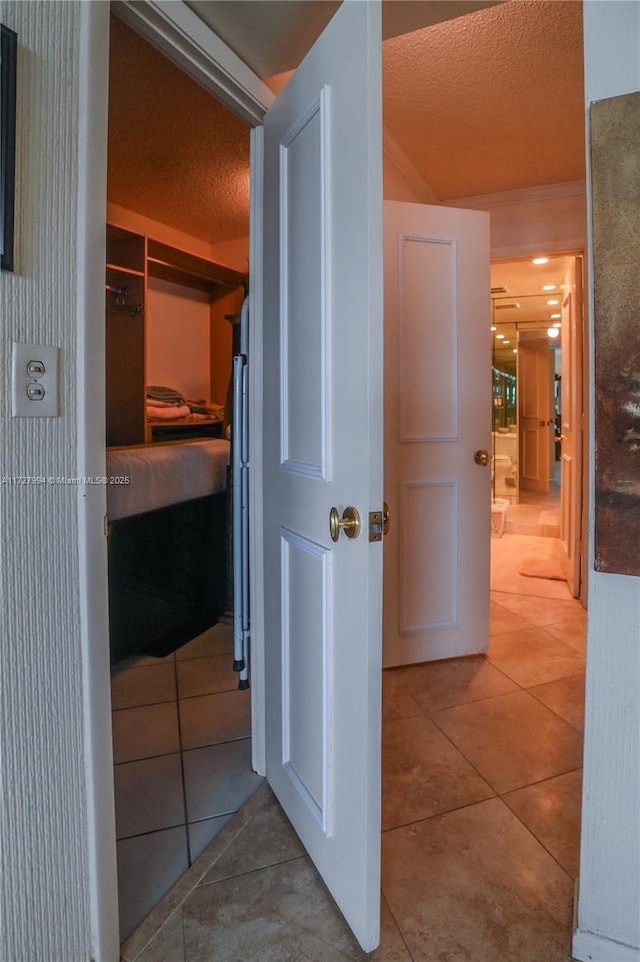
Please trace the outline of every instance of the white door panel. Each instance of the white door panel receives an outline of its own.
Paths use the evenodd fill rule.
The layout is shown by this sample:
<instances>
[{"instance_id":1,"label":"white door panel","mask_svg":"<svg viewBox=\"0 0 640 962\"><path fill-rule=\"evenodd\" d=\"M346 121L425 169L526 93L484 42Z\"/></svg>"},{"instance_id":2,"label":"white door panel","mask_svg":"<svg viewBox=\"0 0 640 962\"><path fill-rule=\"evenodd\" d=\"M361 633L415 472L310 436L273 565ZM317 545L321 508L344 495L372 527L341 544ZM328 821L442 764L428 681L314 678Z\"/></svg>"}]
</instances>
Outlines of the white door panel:
<instances>
[{"instance_id":1,"label":"white door panel","mask_svg":"<svg viewBox=\"0 0 640 962\"><path fill-rule=\"evenodd\" d=\"M387 201L384 206L385 224L385 498L390 506L391 524L385 543L384 607L384 665L398 665L485 651L489 640L491 356L489 278L489 219L486 213ZM474 462L474 452L483 449L490 455L485 467Z\"/></svg>"},{"instance_id":2,"label":"white door panel","mask_svg":"<svg viewBox=\"0 0 640 962\"><path fill-rule=\"evenodd\" d=\"M264 527L267 778L362 946L369 951L378 944L380 885L380 787L382 544L368 542L368 513L382 508L382 337L381 36L379 3L345 2L266 116L264 128ZM329 515L333 505L342 511L351 504L361 513L363 529L358 539L330 540Z\"/></svg>"}]
</instances>

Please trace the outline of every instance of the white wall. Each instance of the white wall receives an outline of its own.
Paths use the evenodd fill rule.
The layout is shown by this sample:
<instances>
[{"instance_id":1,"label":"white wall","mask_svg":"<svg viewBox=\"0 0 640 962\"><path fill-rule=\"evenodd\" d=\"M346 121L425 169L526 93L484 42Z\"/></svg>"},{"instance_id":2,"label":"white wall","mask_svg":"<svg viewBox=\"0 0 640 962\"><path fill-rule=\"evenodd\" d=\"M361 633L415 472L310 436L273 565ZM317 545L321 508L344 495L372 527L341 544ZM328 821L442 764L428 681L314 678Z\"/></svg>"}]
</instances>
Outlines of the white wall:
<instances>
[{"instance_id":1,"label":"white wall","mask_svg":"<svg viewBox=\"0 0 640 962\"><path fill-rule=\"evenodd\" d=\"M2 760L2 812L1 833L3 900L1 958L7 962L73 962L88 959L91 951L88 822L86 795L81 634L78 487L60 484L7 484L0 486L0 595L2 602L0 696ZM76 229L78 186L78 68L81 20L79 4L5 2L0 5L1 22L17 31L19 44L16 239L16 273L0 275L1 359L0 452L2 477L75 477L78 436L77 351L77 260ZM16 340L60 346L60 418L13 419L10 415L10 342Z\"/></svg>"},{"instance_id":2,"label":"white wall","mask_svg":"<svg viewBox=\"0 0 640 962\"><path fill-rule=\"evenodd\" d=\"M626 962L640 958L640 579L591 571L589 581L584 777L578 925L572 949L576 958L596 962ZM640 3L611 0L586 0L584 7L585 80L586 104L610 97L640 90ZM590 542L590 566L593 570L593 538L594 522L592 506L589 522ZM589 315L593 317L593 290L591 286ZM594 380L591 372L590 393L594 398ZM589 448L594 449L593 433ZM590 485L593 492L593 472Z\"/></svg>"},{"instance_id":3,"label":"white wall","mask_svg":"<svg viewBox=\"0 0 640 962\"><path fill-rule=\"evenodd\" d=\"M210 299L209 294L155 278L149 278L147 290L146 349L146 381L148 385L161 385L175 388L188 399L211 400L210 355Z\"/></svg>"}]
</instances>

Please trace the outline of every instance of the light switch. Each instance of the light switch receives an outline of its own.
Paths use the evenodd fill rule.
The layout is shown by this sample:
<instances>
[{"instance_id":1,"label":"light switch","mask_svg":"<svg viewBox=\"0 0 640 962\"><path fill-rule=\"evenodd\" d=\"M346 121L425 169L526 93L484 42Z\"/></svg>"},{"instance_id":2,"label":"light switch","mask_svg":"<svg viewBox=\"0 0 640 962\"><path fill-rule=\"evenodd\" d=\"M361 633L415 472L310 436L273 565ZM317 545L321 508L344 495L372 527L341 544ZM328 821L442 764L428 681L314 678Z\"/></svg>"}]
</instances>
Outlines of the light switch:
<instances>
[{"instance_id":1,"label":"light switch","mask_svg":"<svg viewBox=\"0 0 640 962\"><path fill-rule=\"evenodd\" d=\"M14 342L12 346L12 417L58 417L58 370L59 348L54 346L19 343Z\"/></svg>"}]
</instances>

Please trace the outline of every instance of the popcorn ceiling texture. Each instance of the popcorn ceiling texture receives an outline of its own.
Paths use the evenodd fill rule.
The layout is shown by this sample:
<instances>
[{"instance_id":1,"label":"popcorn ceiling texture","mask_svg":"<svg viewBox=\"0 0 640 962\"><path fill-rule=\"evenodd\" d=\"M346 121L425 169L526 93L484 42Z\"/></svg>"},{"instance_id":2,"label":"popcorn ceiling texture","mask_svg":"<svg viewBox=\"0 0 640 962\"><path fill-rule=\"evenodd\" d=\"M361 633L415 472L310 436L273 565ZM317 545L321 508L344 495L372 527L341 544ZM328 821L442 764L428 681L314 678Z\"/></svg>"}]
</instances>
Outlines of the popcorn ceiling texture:
<instances>
[{"instance_id":1,"label":"popcorn ceiling texture","mask_svg":"<svg viewBox=\"0 0 640 962\"><path fill-rule=\"evenodd\" d=\"M81 659L79 621L77 488L69 486L4 485L0 486L0 596L2 600L0 695L2 781L0 826L2 859L2 929L0 959L11 962L74 962L90 956ZM75 357L76 353L76 229L79 3L1 3L0 20L18 33L18 121L15 273L0 277L0 313L3 323L0 434L2 476L75 476L76 437ZM61 418L14 419L10 418L10 342L16 340L61 346Z\"/></svg>"},{"instance_id":2,"label":"popcorn ceiling texture","mask_svg":"<svg viewBox=\"0 0 640 962\"><path fill-rule=\"evenodd\" d=\"M207 241L219 241L249 235L249 127L118 19L111 17L111 43L108 172L108 200Z\"/></svg>"},{"instance_id":3,"label":"popcorn ceiling texture","mask_svg":"<svg viewBox=\"0 0 640 962\"><path fill-rule=\"evenodd\" d=\"M584 144L582 3L577 0L511 0L466 16L384 41L384 123L439 201L501 191L584 179ZM112 20L108 200L209 242L248 235L249 164L249 130L243 123L114 16ZM275 90L283 85L273 78Z\"/></svg>"},{"instance_id":4,"label":"popcorn ceiling texture","mask_svg":"<svg viewBox=\"0 0 640 962\"><path fill-rule=\"evenodd\" d=\"M386 41L383 45L384 121L440 200L577 180L585 177L582 27L582 3L575 0L513 0L466 16Z\"/></svg>"}]
</instances>

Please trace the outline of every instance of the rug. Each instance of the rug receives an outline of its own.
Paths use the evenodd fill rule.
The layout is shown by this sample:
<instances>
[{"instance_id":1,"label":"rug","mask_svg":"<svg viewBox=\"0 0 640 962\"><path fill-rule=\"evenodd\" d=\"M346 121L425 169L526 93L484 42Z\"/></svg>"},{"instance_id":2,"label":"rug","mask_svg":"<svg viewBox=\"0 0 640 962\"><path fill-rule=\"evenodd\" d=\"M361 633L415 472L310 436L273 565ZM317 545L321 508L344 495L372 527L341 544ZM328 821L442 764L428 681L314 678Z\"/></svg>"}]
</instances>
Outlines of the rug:
<instances>
[{"instance_id":1,"label":"rug","mask_svg":"<svg viewBox=\"0 0 640 962\"><path fill-rule=\"evenodd\" d=\"M519 574L525 576L529 577L563 581L566 580L560 559L552 555L548 556L537 556L533 555L526 558L522 561L519 570Z\"/></svg>"}]
</instances>

